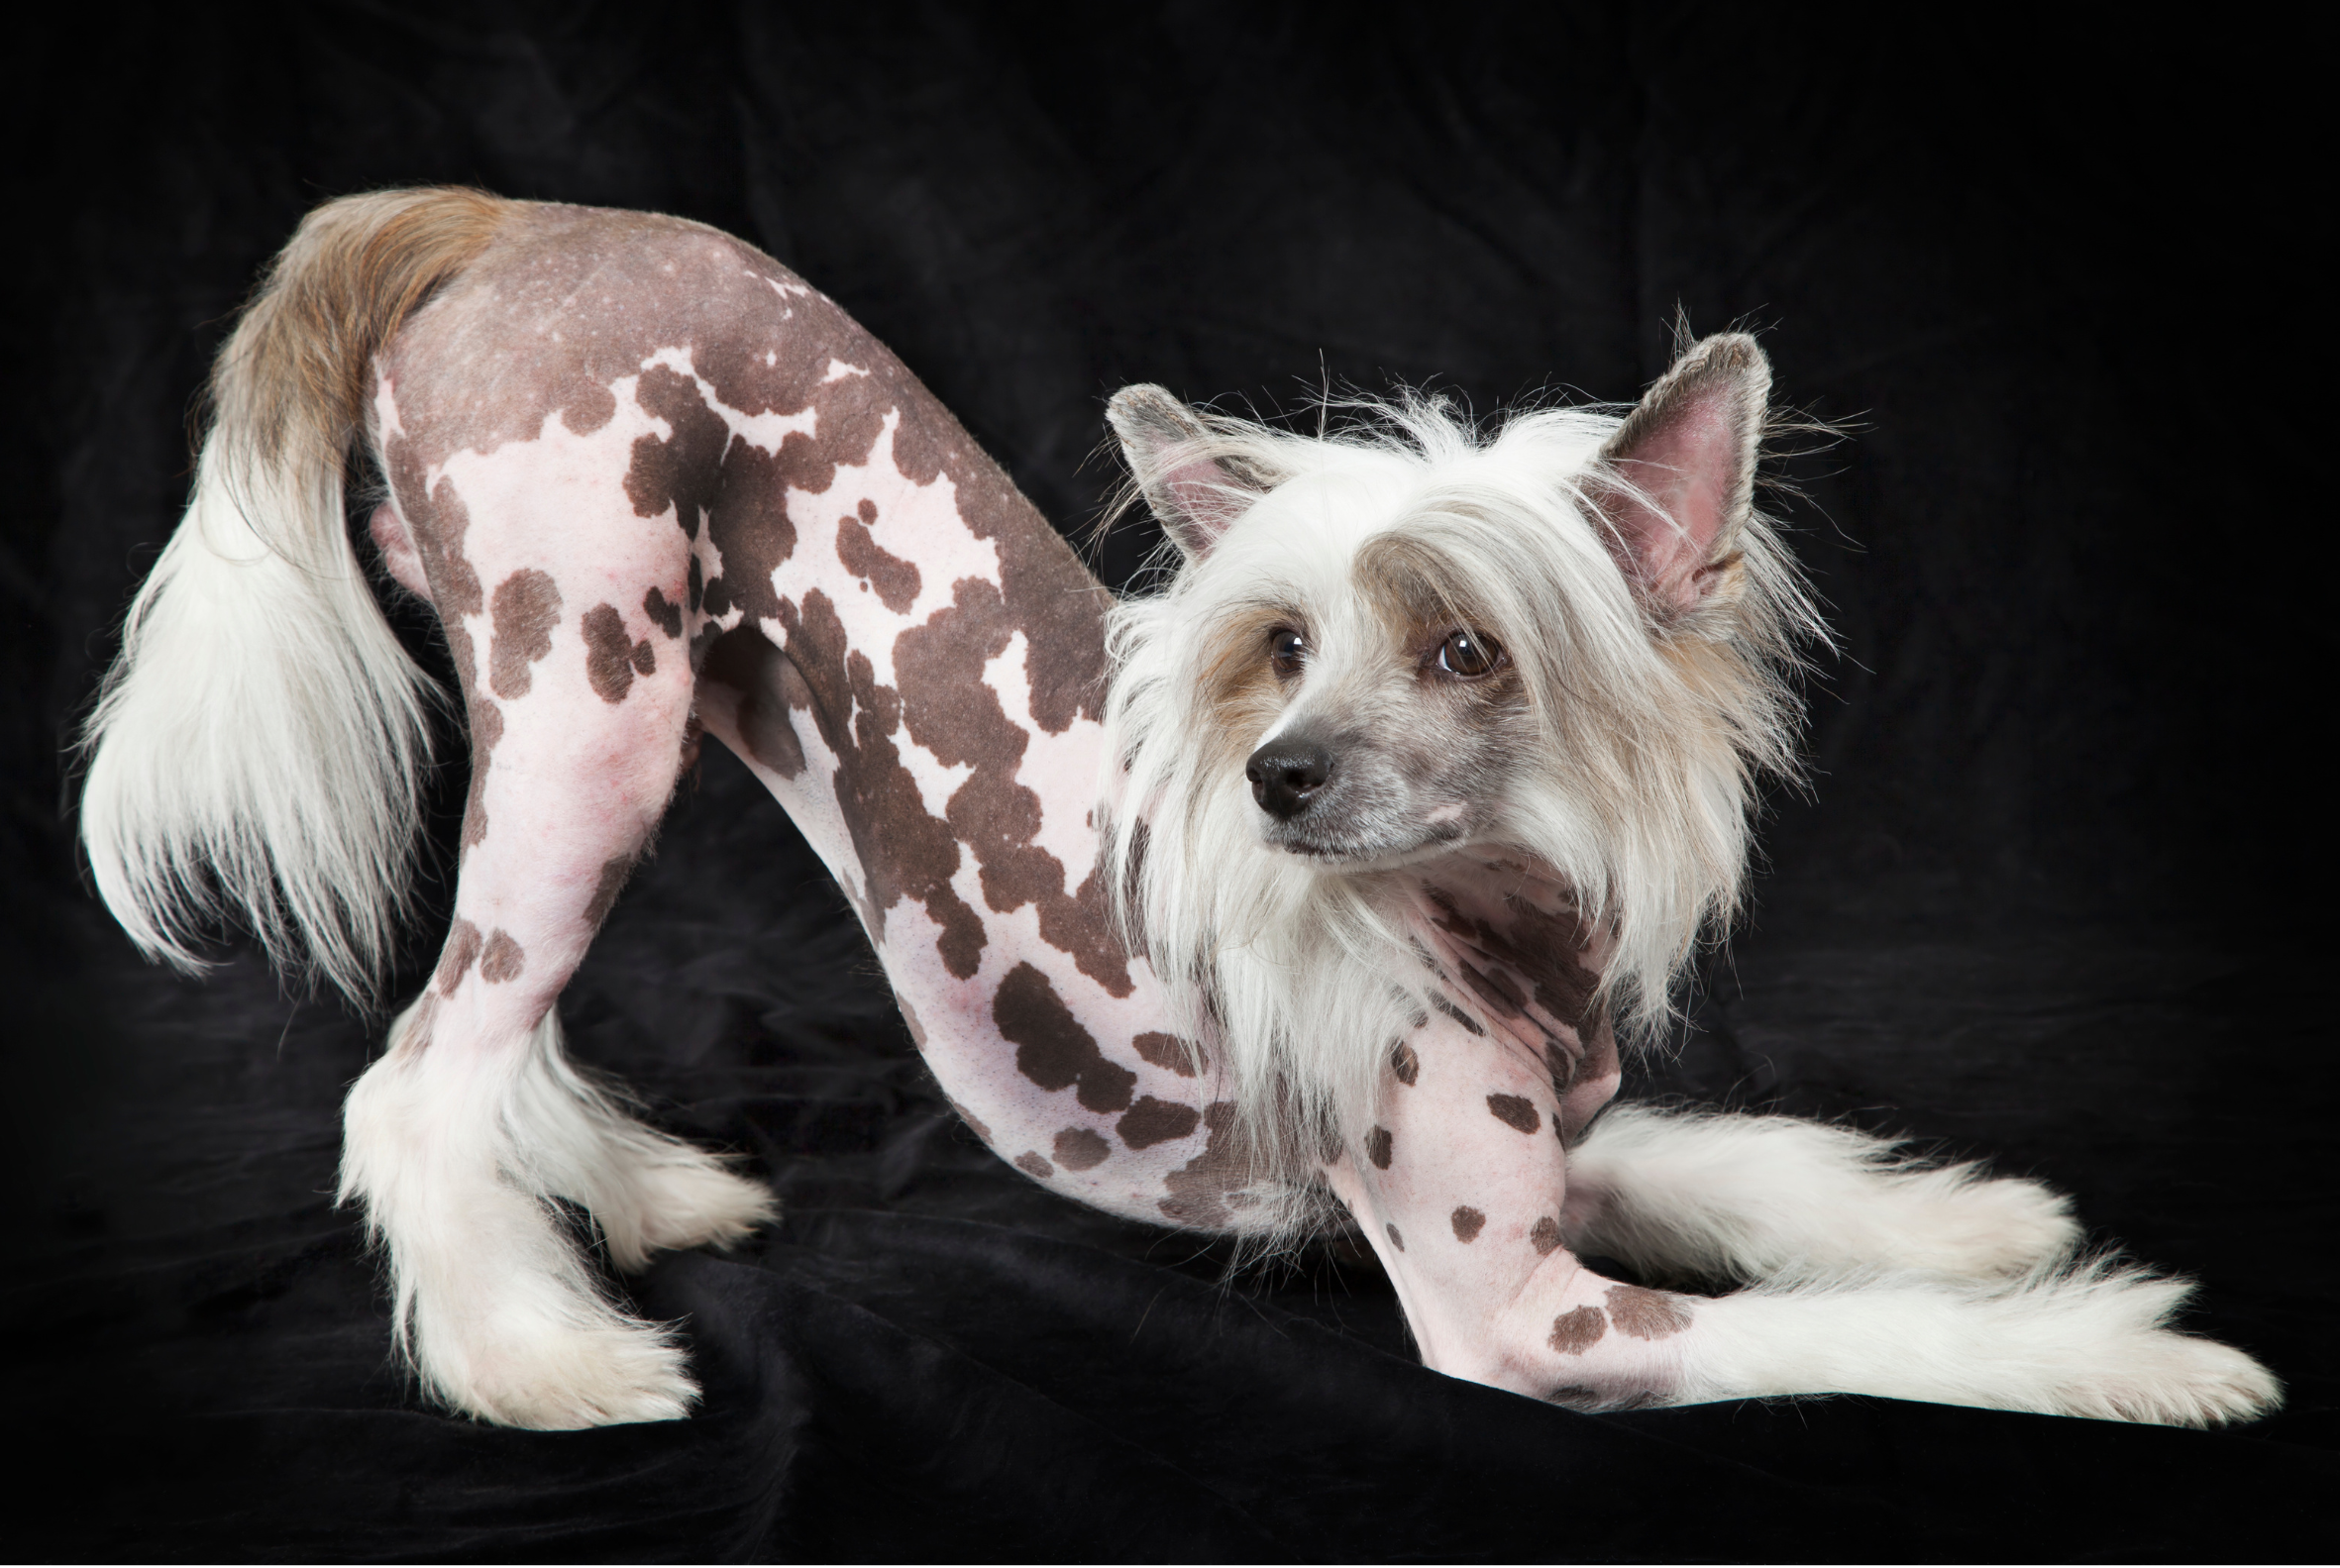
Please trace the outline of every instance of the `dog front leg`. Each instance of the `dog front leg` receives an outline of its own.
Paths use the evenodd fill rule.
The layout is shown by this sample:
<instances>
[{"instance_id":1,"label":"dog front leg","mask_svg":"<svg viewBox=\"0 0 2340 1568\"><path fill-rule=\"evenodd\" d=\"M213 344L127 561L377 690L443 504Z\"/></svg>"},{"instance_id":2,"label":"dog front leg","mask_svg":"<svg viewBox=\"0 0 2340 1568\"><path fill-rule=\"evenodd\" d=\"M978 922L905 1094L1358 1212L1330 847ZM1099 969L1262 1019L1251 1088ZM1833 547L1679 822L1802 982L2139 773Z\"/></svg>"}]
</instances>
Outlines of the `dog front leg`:
<instances>
[{"instance_id":1,"label":"dog front leg","mask_svg":"<svg viewBox=\"0 0 2340 1568\"><path fill-rule=\"evenodd\" d=\"M1388 1269L1427 1366L1573 1408L1611 1409L1802 1394L1857 1393L1952 1404L2182 1424L2238 1419L2268 1409L2280 1393L2274 1379L2246 1354L2166 1327L2187 1293L2185 1285L2103 1264L1991 1285L1905 1273L1786 1281L1713 1300L1607 1280L1584 1267L1562 1239L1570 1174L1549 1120L1555 1105L1549 1080L1523 1053L1436 1020L1410 1042L1409 1080L1386 1083L1376 1115L1324 1172Z\"/></svg>"},{"instance_id":2,"label":"dog front leg","mask_svg":"<svg viewBox=\"0 0 2340 1568\"><path fill-rule=\"evenodd\" d=\"M1545 1400L1601 1409L1676 1402L1683 1391L1682 1330L1695 1319L1690 1301L1602 1279L1563 1245L1566 1158L1554 1118L1560 1107L1547 1067L1524 1051L1436 1016L1409 1040L1402 1073L1388 1076L1374 1119L1355 1130L1324 1175L1363 1230L1391 1277L1425 1364L1438 1371Z\"/></svg>"}]
</instances>

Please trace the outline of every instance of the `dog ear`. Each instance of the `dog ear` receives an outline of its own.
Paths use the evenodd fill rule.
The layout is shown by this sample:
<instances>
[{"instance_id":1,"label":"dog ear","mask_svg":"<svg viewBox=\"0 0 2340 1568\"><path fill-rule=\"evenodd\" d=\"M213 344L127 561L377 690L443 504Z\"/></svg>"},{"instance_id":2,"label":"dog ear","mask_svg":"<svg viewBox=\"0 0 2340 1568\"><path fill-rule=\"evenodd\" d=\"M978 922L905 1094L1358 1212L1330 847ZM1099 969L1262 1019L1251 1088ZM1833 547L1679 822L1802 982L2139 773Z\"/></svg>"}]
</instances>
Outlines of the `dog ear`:
<instances>
[{"instance_id":1,"label":"dog ear","mask_svg":"<svg viewBox=\"0 0 2340 1568\"><path fill-rule=\"evenodd\" d=\"M1106 417L1118 438L1131 470L1150 508L1189 562L1205 556L1222 533L1266 488L1251 474L1208 456L1209 430L1194 411L1161 386L1139 383L1120 389L1110 401Z\"/></svg>"},{"instance_id":2,"label":"dog ear","mask_svg":"<svg viewBox=\"0 0 2340 1568\"><path fill-rule=\"evenodd\" d=\"M1605 518L1620 563L1663 613L1687 612L1735 577L1742 559L1737 542L1752 507L1753 484L1766 414L1770 374L1767 360L1752 336L1734 333L1711 336L1688 347L1605 444L1588 492Z\"/></svg>"}]
</instances>

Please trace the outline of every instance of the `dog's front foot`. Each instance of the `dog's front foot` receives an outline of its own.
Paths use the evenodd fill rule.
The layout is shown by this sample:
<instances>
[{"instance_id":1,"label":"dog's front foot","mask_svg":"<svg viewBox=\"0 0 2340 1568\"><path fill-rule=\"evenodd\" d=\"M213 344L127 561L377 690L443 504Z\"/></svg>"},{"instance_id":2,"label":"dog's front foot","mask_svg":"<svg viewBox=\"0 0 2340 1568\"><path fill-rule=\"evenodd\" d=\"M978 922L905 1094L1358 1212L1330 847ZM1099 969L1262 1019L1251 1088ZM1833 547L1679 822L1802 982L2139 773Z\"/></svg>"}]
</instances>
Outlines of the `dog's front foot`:
<instances>
[{"instance_id":1,"label":"dog's front foot","mask_svg":"<svg viewBox=\"0 0 2340 1568\"><path fill-rule=\"evenodd\" d=\"M2283 1388L2271 1372L2243 1351L2168 1327L2193 1287L2104 1258L2051 1267L2005 1285L1952 1281L1924 1275L1774 1283L1704 1305L1690 1345L1692 1398L1707 1400L1834 1392L2167 1425L2206 1426L2256 1417L2280 1406Z\"/></svg>"},{"instance_id":2,"label":"dog's front foot","mask_svg":"<svg viewBox=\"0 0 2340 1568\"><path fill-rule=\"evenodd\" d=\"M2283 1387L2273 1373L2249 1354L2216 1341L2159 1328L2110 1337L2099 1348L2093 1367L2053 1392L2053 1408L2066 1414L2170 1425L2203 1427L2257 1418L2281 1406Z\"/></svg>"}]
</instances>

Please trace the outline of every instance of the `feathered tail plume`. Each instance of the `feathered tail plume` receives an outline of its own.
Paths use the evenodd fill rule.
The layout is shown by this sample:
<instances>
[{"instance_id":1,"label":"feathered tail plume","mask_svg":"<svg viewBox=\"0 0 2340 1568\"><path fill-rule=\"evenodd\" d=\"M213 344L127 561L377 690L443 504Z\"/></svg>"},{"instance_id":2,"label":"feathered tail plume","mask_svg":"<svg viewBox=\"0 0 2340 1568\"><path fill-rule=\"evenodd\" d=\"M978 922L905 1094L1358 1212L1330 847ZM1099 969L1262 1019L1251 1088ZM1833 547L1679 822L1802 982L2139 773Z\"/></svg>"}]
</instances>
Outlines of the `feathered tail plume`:
<instances>
[{"instance_id":1,"label":"feathered tail plume","mask_svg":"<svg viewBox=\"0 0 2340 1568\"><path fill-rule=\"evenodd\" d=\"M216 362L209 386L211 418L187 514L131 606L118 656L81 740L87 763L81 828L99 893L144 953L191 972L203 967L195 945L216 917L241 914L282 972L370 1000L406 897L434 685L404 652L380 612L344 524L343 471L350 445L364 430L374 357L408 316L486 246L511 204L473 190L391 191L336 201L312 213L280 256Z\"/></svg>"}]
</instances>

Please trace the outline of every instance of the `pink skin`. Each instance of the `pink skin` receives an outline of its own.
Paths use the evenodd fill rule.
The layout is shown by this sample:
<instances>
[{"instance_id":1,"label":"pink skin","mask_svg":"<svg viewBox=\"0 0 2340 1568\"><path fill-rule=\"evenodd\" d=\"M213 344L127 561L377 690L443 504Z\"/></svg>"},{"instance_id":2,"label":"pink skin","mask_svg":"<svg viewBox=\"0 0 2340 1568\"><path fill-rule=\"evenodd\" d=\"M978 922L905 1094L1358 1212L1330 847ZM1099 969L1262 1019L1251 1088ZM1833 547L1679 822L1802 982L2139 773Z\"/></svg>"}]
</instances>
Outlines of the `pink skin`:
<instances>
[{"instance_id":1,"label":"pink skin","mask_svg":"<svg viewBox=\"0 0 2340 1568\"><path fill-rule=\"evenodd\" d=\"M1567 1249L1566 1148L1618 1089L1618 1062L1605 1017L1584 1008L1576 988L1589 986L1608 944L1581 927L1563 888L1515 861L1464 850L1427 868L1417 931L1436 960L1450 1007L1417 1027L1385 1079L1377 1115L1324 1173L1391 1276L1426 1364L1455 1376L1574 1405L1611 1406L1661 1398L1677 1387L1691 1305L1683 1299L1617 1284L1585 1269ZM1576 963L1547 964L1555 949Z\"/></svg>"},{"instance_id":2,"label":"pink skin","mask_svg":"<svg viewBox=\"0 0 2340 1568\"><path fill-rule=\"evenodd\" d=\"M691 717L739 755L785 805L855 903L937 1081L1002 1157L1084 1202L1155 1223L1216 1213L1237 1177L1212 1149L1211 1083L1157 1043L1151 1062L1135 1046L1165 1015L1143 964L1120 953L1090 879L1099 844L1089 811L1100 760L1101 593L1069 550L896 359L791 273L727 238L680 224L540 208L405 327L379 362L378 440L394 498L372 526L394 575L442 608L474 718L477 783L448 952L426 1040L432 1053L510 1050L557 999L593 935L607 874L639 852L670 798ZM666 496L647 497L639 459L679 444L675 402L644 408L645 372L664 369L667 390L725 422L730 447L688 454L662 481L675 491L742 484L725 467L748 469L763 490L690 538ZM561 389L479 417L473 392L479 357L498 353L554 383L591 372L561 346L624 337L624 373L596 381L598 425L579 435ZM525 573L544 574L559 602L519 695L494 688L497 589ZM647 649L616 702L593 685L586 614L614 607L625 643ZM716 635L748 624L788 655L753 679L696 673ZM465 961L465 928L508 937L525 956L513 979ZM584 235L612 225L626 237L552 290L530 274L575 263ZM798 757L743 735L743 704L786 715ZM728 550L770 560L771 610L759 618ZM691 603L693 555L702 579L733 584L722 612ZM998 708L989 732L955 733L949 723L988 695ZM817 364L791 383L756 376L763 355ZM984 800L968 784L984 762L1005 766L1009 784ZM696 369L715 341L730 354L723 387ZM873 572L866 544L916 567L914 591L881 560ZM644 608L650 591L684 611L672 632ZM977 690L934 684L945 668L970 673ZM483 707L502 719L491 745L479 744ZM611 271L630 273L621 296L593 287ZM920 831L953 841L941 868ZM1019 592L1043 604L1051 621L1020 614Z\"/></svg>"},{"instance_id":3,"label":"pink skin","mask_svg":"<svg viewBox=\"0 0 2340 1568\"><path fill-rule=\"evenodd\" d=\"M734 750L791 813L853 902L936 1080L987 1144L1037 1182L1120 1216L1223 1233L1263 1229L1220 1066L1159 1031L1168 998L1116 935L1098 875L1105 590L909 371L831 303L768 259L708 229L642 215L526 206L377 356L371 441L392 494L371 528L390 572L439 610L467 703L475 763L452 930L430 987L350 1098L344 1183L387 1240L424 1374L458 1408L524 1426L681 1416L696 1394L672 1337L607 1304L544 1200L585 1202L623 1268L659 1248L735 1240L769 1213L769 1197L689 1147L659 1137L568 1073L547 1020L704 732ZM1469 846L1419 866L1409 925L1439 1001L1391 1052L1385 1080L1318 1171L1386 1265L1429 1367L1584 1409L1835 1390L2195 1422L2264 1409L2276 1386L2248 1357L2160 1328L2183 1289L2105 1273L1991 1296L1913 1283L1692 1300L1600 1279L1570 1254L1568 1237L1633 1219L1648 1191L1586 1143L1573 1195L1566 1162L1619 1082L1614 1039L1594 993L1611 944L1546 870ZM1777 1245L1833 1257L1830 1210L1784 1223L1765 1195L1822 1185L1873 1226L1895 1213L1912 1235L1854 1261L1996 1276L2061 1254L2072 1228L2052 1196L2017 1182L1914 1199L1818 1131L1774 1132L1697 1195L1661 1170L1655 1194L1708 1235L1654 1255L1698 1264L1751 1224ZM1662 610L1692 612L1736 558L1715 530L1743 512L1767 376L1752 343L1730 339L1687 357L1620 430L1619 548ZM1193 551L1223 525L1215 487L1175 475L1170 502L1195 501ZM1960 1239L2006 1213L2030 1228L1997 1250ZM1694 1155L1707 1134L1688 1122L1664 1134Z\"/></svg>"},{"instance_id":4,"label":"pink skin","mask_svg":"<svg viewBox=\"0 0 2340 1568\"><path fill-rule=\"evenodd\" d=\"M1221 1087L1157 1032L1167 1012L1148 969L1114 939L1096 884L1103 594L1070 551L910 373L821 295L737 241L671 221L547 207L511 221L486 254L406 325L378 362L375 445L394 496L372 526L393 575L441 609L473 721L476 778L451 936L427 1005L399 1050L482 1062L517 1049L562 993L670 796L695 722L741 757L786 807L855 903L935 1079L995 1152L1064 1195L1131 1219L1240 1230L1244 1183ZM1489 945L1491 932L1580 944L1579 977L1601 958L1557 889L1517 866L1456 856L1438 867L1420 921L1454 1002L1408 1041L1419 1067L1324 1173L1387 1266L1431 1367L1543 1397L1614 1403L1672 1389L1680 1346L1668 1309L1626 1308L1561 1246L1564 1145L1617 1087L1605 1022L1562 1005Z\"/></svg>"}]
</instances>

